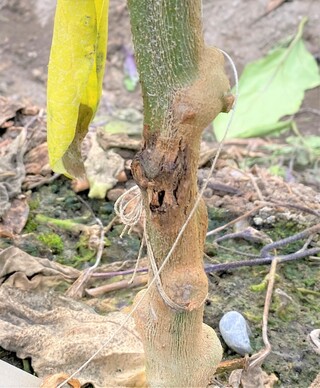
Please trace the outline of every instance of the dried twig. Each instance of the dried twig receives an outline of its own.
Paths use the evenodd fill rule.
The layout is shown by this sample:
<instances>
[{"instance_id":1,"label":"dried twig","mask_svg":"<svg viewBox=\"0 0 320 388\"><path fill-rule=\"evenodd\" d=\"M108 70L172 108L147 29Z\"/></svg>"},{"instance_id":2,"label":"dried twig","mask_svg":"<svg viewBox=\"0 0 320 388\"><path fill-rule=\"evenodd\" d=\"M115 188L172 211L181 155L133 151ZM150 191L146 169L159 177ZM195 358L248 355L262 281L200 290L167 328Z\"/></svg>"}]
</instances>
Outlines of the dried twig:
<instances>
[{"instance_id":1,"label":"dried twig","mask_svg":"<svg viewBox=\"0 0 320 388\"><path fill-rule=\"evenodd\" d=\"M111 221L104 227L104 232L105 234L109 232L117 220L118 218L118 216L114 216L116 217L113 217Z\"/></svg>"},{"instance_id":2,"label":"dried twig","mask_svg":"<svg viewBox=\"0 0 320 388\"><path fill-rule=\"evenodd\" d=\"M254 228L250 226L249 226L244 229L240 231L224 235L214 240L216 241L213 241L217 243L219 242L230 239L236 239L240 238L249 241L257 243L264 243L272 241L267 235L262 232L257 230Z\"/></svg>"},{"instance_id":3,"label":"dried twig","mask_svg":"<svg viewBox=\"0 0 320 388\"><path fill-rule=\"evenodd\" d=\"M252 184L257 194L260 201L264 201L264 198L256 182L256 180L254 176L250 173L249 174L245 174L249 177Z\"/></svg>"},{"instance_id":4,"label":"dried twig","mask_svg":"<svg viewBox=\"0 0 320 388\"><path fill-rule=\"evenodd\" d=\"M253 258L257 258L257 256L258 255L245 252L222 246L222 245L217 244L217 241L215 241L217 248L220 249L224 250L231 253L235 255L245 256Z\"/></svg>"},{"instance_id":5,"label":"dried twig","mask_svg":"<svg viewBox=\"0 0 320 388\"><path fill-rule=\"evenodd\" d=\"M316 115L320 116L320 110L318 109L307 107L305 108L303 108L299 110L299 111L294 114L294 116L296 116L300 114L310 113Z\"/></svg>"},{"instance_id":6,"label":"dried twig","mask_svg":"<svg viewBox=\"0 0 320 388\"><path fill-rule=\"evenodd\" d=\"M284 239L279 240L275 242L268 244L261 249L260 254L261 257L266 257L269 251L273 249L276 249L283 246L302 239L307 237L312 234L314 234L320 231L320 224L318 224L308 228L301 232L291 236Z\"/></svg>"},{"instance_id":7,"label":"dried twig","mask_svg":"<svg viewBox=\"0 0 320 388\"><path fill-rule=\"evenodd\" d=\"M265 301L262 323L262 336L265 347L258 353L253 355L250 359L249 368L253 368L256 366L261 366L266 357L270 354L271 350L271 345L268 336L268 319L274 285L277 265L278 259L276 256L272 261L270 271L268 277L268 286Z\"/></svg>"},{"instance_id":8,"label":"dried twig","mask_svg":"<svg viewBox=\"0 0 320 388\"><path fill-rule=\"evenodd\" d=\"M207 237L218 233L219 232L234 224L239 221L246 218L259 210L265 206L265 204L257 206L244 214L226 224L217 228L213 230L208 232L206 235Z\"/></svg>"},{"instance_id":9,"label":"dried twig","mask_svg":"<svg viewBox=\"0 0 320 388\"><path fill-rule=\"evenodd\" d=\"M275 257L273 256L268 256L268 257L252 259L252 260L235 261L235 262L215 264L210 264L205 266L205 272L225 271L229 270L243 267L270 264ZM320 247L318 248L314 248L303 251L299 251L291 254L277 256L279 264L288 261L292 261L300 259L320 253Z\"/></svg>"},{"instance_id":10,"label":"dried twig","mask_svg":"<svg viewBox=\"0 0 320 388\"><path fill-rule=\"evenodd\" d=\"M268 277L268 286L265 301L262 324L262 336L265 347L261 351L254 355L250 358L249 367L251 369L257 366L261 366L266 357L270 354L271 350L271 345L268 336L268 319L275 279L277 264L279 262L284 261L283 258L275 256L271 263L270 271ZM309 236L304 246L294 254L297 256L312 250L306 250L311 241L310 235L311 235L320 230L320 224L319 224L304 230L304 231L293 236L287 238L267 245L261 251L261 255L262 257L266 254L272 249L274 249L284 245L290 242L296 241Z\"/></svg>"},{"instance_id":11,"label":"dried twig","mask_svg":"<svg viewBox=\"0 0 320 388\"><path fill-rule=\"evenodd\" d=\"M32 183L28 185L28 189L32 190L32 189L43 186L43 185L51 183L61 176L61 174L57 173L56 173L49 177L45 177L39 181L34 183Z\"/></svg>"},{"instance_id":12,"label":"dried twig","mask_svg":"<svg viewBox=\"0 0 320 388\"><path fill-rule=\"evenodd\" d=\"M94 288L88 289L85 290L86 294L91 296L93 297L97 297L106 293L123 289L127 289L135 287L142 286L146 285L148 280L148 275L139 275L141 276L136 276L130 284L128 280L123 280L109 284Z\"/></svg>"},{"instance_id":13,"label":"dried twig","mask_svg":"<svg viewBox=\"0 0 320 388\"><path fill-rule=\"evenodd\" d=\"M235 269L243 267L248 267L260 265L266 265L271 263L275 256L270 256L263 258L257 258L257 256L246 253L240 251L236 251L230 250L235 253L242 255L246 255L255 258L251 260L234 261L236 262L213 264L207 264L204 266L205 272L210 273L210 272L225 271ZM279 263L301 259L310 256L320 253L320 248L312 248L312 249L300 251L290 254L281 256L278 256L278 261ZM96 272L92 274L92 278L107 279L117 276L122 276L131 275L134 273L134 269L127 269L129 270L106 272ZM137 274L149 271L147 267L143 267L136 270ZM222 247L218 247L224 249L229 250L228 248Z\"/></svg>"},{"instance_id":14,"label":"dried twig","mask_svg":"<svg viewBox=\"0 0 320 388\"><path fill-rule=\"evenodd\" d=\"M263 202L264 204L264 206L271 206L275 205L281 208L281 207L290 208L296 209L309 214L315 215L320 217L320 213L317 211L301 205L299 204L292 204L283 202L283 203L278 202L271 199L270 198L270 202Z\"/></svg>"},{"instance_id":15,"label":"dried twig","mask_svg":"<svg viewBox=\"0 0 320 388\"><path fill-rule=\"evenodd\" d=\"M131 275L133 274L135 270L133 269L129 269L129 270L106 272L96 272L92 274L92 277L95 278L104 279L108 279L116 276L120 276ZM144 267L136 270L136 273L148 272L148 268Z\"/></svg>"},{"instance_id":16,"label":"dried twig","mask_svg":"<svg viewBox=\"0 0 320 388\"><path fill-rule=\"evenodd\" d=\"M245 358L235 358L237 359L228 360L220 362L215 373L215 374L219 374L223 373L230 372L237 369L243 369L245 368L247 363L247 359Z\"/></svg>"}]
</instances>

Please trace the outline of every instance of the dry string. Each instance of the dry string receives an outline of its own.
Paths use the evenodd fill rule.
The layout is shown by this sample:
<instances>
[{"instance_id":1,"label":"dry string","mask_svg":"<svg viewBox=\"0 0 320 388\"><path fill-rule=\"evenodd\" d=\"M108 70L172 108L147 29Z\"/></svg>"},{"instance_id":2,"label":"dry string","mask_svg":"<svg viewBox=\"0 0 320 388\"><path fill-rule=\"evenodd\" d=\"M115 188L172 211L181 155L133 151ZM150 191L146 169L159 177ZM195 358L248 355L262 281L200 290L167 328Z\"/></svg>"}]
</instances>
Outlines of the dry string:
<instances>
[{"instance_id":1,"label":"dry string","mask_svg":"<svg viewBox=\"0 0 320 388\"><path fill-rule=\"evenodd\" d=\"M202 198L203 193L207 187L209 180L213 173L217 161L222 149L226 137L234 117L239 93L239 88L238 75L235 64L230 56L223 50L219 49L229 61L232 67L235 81L235 98L228 123L222 139L219 144L217 152L214 158L207 178L198 195L194 205L187 218L170 250L158 270L154 275L147 288L137 303L132 309L123 322L119 327L93 354L88 360L84 363L71 375L67 379L57 386L57 388L62 388L64 384L68 382L87 366L103 349L105 347L118 335L126 324L131 318L138 308L156 281L160 278L160 274L172 255L186 228L193 216ZM126 219L128 215L124 215L125 208L128 206L128 201L125 206L121 206L121 202L128 193L127 191L118 200L115 205L116 210L121 217L122 213ZM133 209L134 216L136 223L139 221L138 214L142 215L142 204L141 193L133 198L138 200L137 206L135 212ZM129 228L133 226L132 220L128 220L128 224ZM134 191L139 188L135 186L128 191Z\"/></svg>"}]
</instances>

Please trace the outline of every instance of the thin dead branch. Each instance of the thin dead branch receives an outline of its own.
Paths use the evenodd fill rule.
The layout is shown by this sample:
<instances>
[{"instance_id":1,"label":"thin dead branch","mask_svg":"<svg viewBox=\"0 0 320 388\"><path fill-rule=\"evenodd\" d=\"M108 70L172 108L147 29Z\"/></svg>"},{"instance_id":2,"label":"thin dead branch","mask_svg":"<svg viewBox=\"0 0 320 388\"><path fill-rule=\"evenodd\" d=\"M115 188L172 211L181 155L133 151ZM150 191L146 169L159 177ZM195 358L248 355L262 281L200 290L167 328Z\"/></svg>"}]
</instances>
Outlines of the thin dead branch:
<instances>
[{"instance_id":1,"label":"thin dead branch","mask_svg":"<svg viewBox=\"0 0 320 388\"><path fill-rule=\"evenodd\" d=\"M258 258L250 260L237 261L228 263L214 264L210 264L205 266L206 273L207 272L226 271L238 268L245 267L249 266L266 265L271 263L276 256L269 256L262 258ZM277 256L279 264L288 261L292 261L300 259L320 253L320 247L318 248L312 248L304 251L300 251L286 255L281 255Z\"/></svg>"},{"instance_id":2,"label":"thin dead branch","mask_svg":"<svg viewBox=\"0 0 320 388\"><path fill-rule=\"evenodd\" d=\"M268 319L270 307L272 299L272 296L275 280L276 271L278 260L276 256L272 261L270 271L268 277L268 284L265 301L263 314L262 325L262 336L265 348L256 354L253 355L250 359L249 367L250 369L261 365L265 359L271 352L271 344L268 337Z\"/></svg>"},{"instance_id":3,"label":"thin dead branch","mask_svg":"<svg viewBox=\"0 0 320 388\"><path fill-rule=\"evenodd\" d=\"M254 228L250 226L249 226L244 229L237 232L227 234L220 237L214 240L216 241L213 241L217 243L219 242L230 239L238 239L240 238L251 242L258 243L265 243L271 241L272 241L267 235L262 232L257 230Z\"/></svg>"},{"instance_id":4,"label":"thin dead branch","mask_svg":"<svg viewBox=\"0 0 320 388\"><path fill-rule=\"evenodd\" d=\"M270 202L263 202L264 206L277 206L281 208L291 208L313 215L320 217L320 213L317 211L304 206L299 204L293 204L282 202L281 203L270 199Z\"/></svg>"},{"instance_id":5,"label":"thin dead branch","mask_svg":"<svg viewBox=\"0 0 320 388\"><path fill-rule=\"evenodd\" d=\"M244 369L246 366L248 360L244 357L245 358L238 358L230 360L222 361L218 366L215 374L220 374L228 372L229 373L234 370L239 369Z\"/></svg>"},{"instance_id":6,"label":"thin dead branch","mask_svg":"<svg viewBox=\"0 0 320 388\"><path fill-rule=\"evenodd\" d=\"M239 221L244 219L253 214L265 206L265 204L257 206L244 214L226 224L215 229L211 231L209 231L206 235L207 237L218 233L219 232L234 224Z\"/></svg>"},{"instance_id":7,"label":"thin dead branch","mask_svg":"<svg viewBox=\"0 0 320 388\"><path fill-rule=\"evenodd\" d=\"M221 249L231 253L235 255L245 256L253 258L257 258L256 254L253 254L230 248L222 246L222 245L217 244L217 241L215 241L215 245L216 245L218 249Z\"/></svg>"},{"instance_id":8,"label":"thin dead branch","mask_svg":"<svg viewBox=\"0 0 320 388\"><path fill-rule=\"evenodd\" d=\"M257 184L256 179L250 172L249 174L245 174L249 177L252 184L255 190L260 201L264 201L265 199L262 194Z\"/></svg>"},{"instance_id":9,"label":"thin dead branch","mask_svg":"<svg viewBox=\"0 0 320 388\"><path fill-rule=\"evenodd\" d=\"M50 184L51 183L61 176L61 174L57 173L56 173L49 177L45 177L41 180L37 182L29 184L28 187L28 189L32 190L38 187L40 187L46 184Z\"/></svg>"},{"instance_id":10,"label":"thin dead branch","mask_svg":"<svg viewBox=\"0 0 320 388\"><path fill-rule=\"evenodd\" d=\"M268 253L270 250L279 248L291 243L305 238L312 234L314 234L320 231L320 224L318 224L308 228L301 232L291 236L284 239L279 240L275 242L268 244L261 249L260 254L261 257L266 257Z\"/></svg>"},{"instance_id":11,"label":"thin dead branch","mask_svg":"<svg viewBox=\"0 0 320 388\"><path fill-rule=\"evenodd\" d=\"M272 263L275 257L271 256L263 258L258 258L254 256L255 258L251 260L235 261L236 262L213 264L206 264L204 268L206 273L209 273L221 271L226 271L243 267L250 267L260 265L266 265ZM291 254L286 255L278 256L277 257L279 263L296 260L304 258L320 253L320 248L304 249ZM106 272L96 272L90 275L92 278L99 279L109 279L116 276L121 276L132 275L135 270L133 269L127 269L129 270ZM121 285L115 287L123 288L127 288L128 283L127 279L121 283L122 281L115 283L115 284L119 283ZM148 267L146 267L136 269L136 273L143 273L148 271ZM244 255L250 255L239 251L233 251L232 249L232 253L236 252L237 254ZM110 283L105 290L108 290L101 293L113 291L112 286L109 291ZM224 249L226 247L220 247Z\"/></svg>"},{"instance_id":12,"label":"thin dead branch","mask_svg":"<svg viewBox=\"0 0 320 388\"><path fill-rule=\"evenodd\" d=\"M127 280L123 280L109 284L94 288L89 289L85 289L86 294L93 297L97 297L107 293L123 289L129 289L131 288L143 286L147 284L148 279L148 275L139 275L141 276L136 276L131 283Z\"/></svg>"}]
</instances>

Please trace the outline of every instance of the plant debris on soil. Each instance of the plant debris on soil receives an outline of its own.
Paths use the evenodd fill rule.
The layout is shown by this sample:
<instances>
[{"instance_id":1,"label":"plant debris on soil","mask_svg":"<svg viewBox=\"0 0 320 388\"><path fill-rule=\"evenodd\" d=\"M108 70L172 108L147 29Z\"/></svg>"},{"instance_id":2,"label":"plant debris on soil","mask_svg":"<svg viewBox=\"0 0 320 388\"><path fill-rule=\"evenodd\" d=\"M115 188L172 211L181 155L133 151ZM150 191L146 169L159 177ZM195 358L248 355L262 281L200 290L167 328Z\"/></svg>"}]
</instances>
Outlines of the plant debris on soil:
<instances>
[{"instance_id":1,"label":"plant debris on soil","mask_svg":"<svg viewBox=\"0 0 320 388\"><path fill-rule=\"evenodd\" d=\"M136 290L132 291L128 283L129 277L139 248L142 226L138 225L131 234L120 238L123 227L114 217L113 203L123 192L134 184L129 167L133 153L132 140L129 136L120 143L116 141L118 135L108 135L100 128L92 127L86 146L89 150L94 137L103 150L111 149L123 159L123 176L114 180L114 187L107 190L107 199L88 199L89 187L87 183L79 192L79 187L65 178L51 173L46 156L39 159L35 149L45 149L45 114L34 107L21 104L16 106L2 123L1 152L9 161L1 170L0 181L2 185L15 177L18 149L12 145L24 134L19 150L24 149L20 162L24 172L21 178L15 180L16 188L14 196L7 195L8 210L4 213L0 226L1 240L0 245L6 270L1 276L2 287L6 285L31 290L39 288L66 292L70 286L89 266L94 264L99 244L99 227L94 219L101 220L105 233L101 265L90 279L82 294L83 300L101 314L117 310L130 305ZM249 154L267 155L266 142L261 140L247 140L240 143L227 143L203 198L208 205L209 229L204 259L207 264L234 262L247 259L251 256L259 257L263 246L296 234L319 222L320 206L320 196L312 187L296 182L287 182L281 177L271 174L265 166L256 164L245 169L241 165ZM316 255L302 260L280 264L277 272L276 285L269 321L269 334L273 349L262 368L267 372L274 374L284 386L308 386L317 375L319 356L308 339L309 334L320 326L319 298L320 294L319 259ZM252 332L251 342L254 352L262 348L261 323L268 265L209 272L210 292L206 303L205 321L216 329L223 313L232 310L240 311L250 324ZM207 177L211 157L216 148L206 142L202 147L198 178L200 186ZM278 248L277 255L286 255L299 251L305 243L305 239L290 242ZM314 233L308 241L308 248L319 248L319 233ZM247 213L247 217L221 230L216 229ZM145 275L138 275L138 279L132 286L142 287L146 281ZM3 111L9 111L14 103L2 98ZM15 261L22 254L7 250L15 247L30 255ZM9 350L23 354L23 350L11 344L5 347ZM237 354L225 347L225 357L234 358ZM44 264L37 260L33 268L30 256L43 258ZM144 260L139 266L146 267ZM32 351L28 356L32 359Z\"/></svg>"}]
</instances>

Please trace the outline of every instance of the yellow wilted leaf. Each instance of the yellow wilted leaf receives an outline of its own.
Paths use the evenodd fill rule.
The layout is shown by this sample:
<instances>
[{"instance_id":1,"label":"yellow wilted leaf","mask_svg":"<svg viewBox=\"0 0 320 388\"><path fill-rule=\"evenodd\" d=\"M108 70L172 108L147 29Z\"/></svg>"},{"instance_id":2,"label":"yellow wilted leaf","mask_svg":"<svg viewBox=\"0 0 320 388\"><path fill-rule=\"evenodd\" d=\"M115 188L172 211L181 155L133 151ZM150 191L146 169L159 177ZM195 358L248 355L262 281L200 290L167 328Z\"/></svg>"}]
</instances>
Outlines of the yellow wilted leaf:
<instances>
[{"instance_id":1,"label":"yellow wilted leaf","mask_svg":"<svg viewBox=\"0 0 320 388\"><path fill-rule=\"evenodd\" d=\"M49 63L47 94L47 120L48 144L50 164L54 171L70 176L81 176L84 172L80 149L81 143L86 134L90 123L97 109L101 94L103 77L106 57L108 24L108 10L109 0L58 0L56 9L54 30Z\"/></svg>"}]
</instances>

